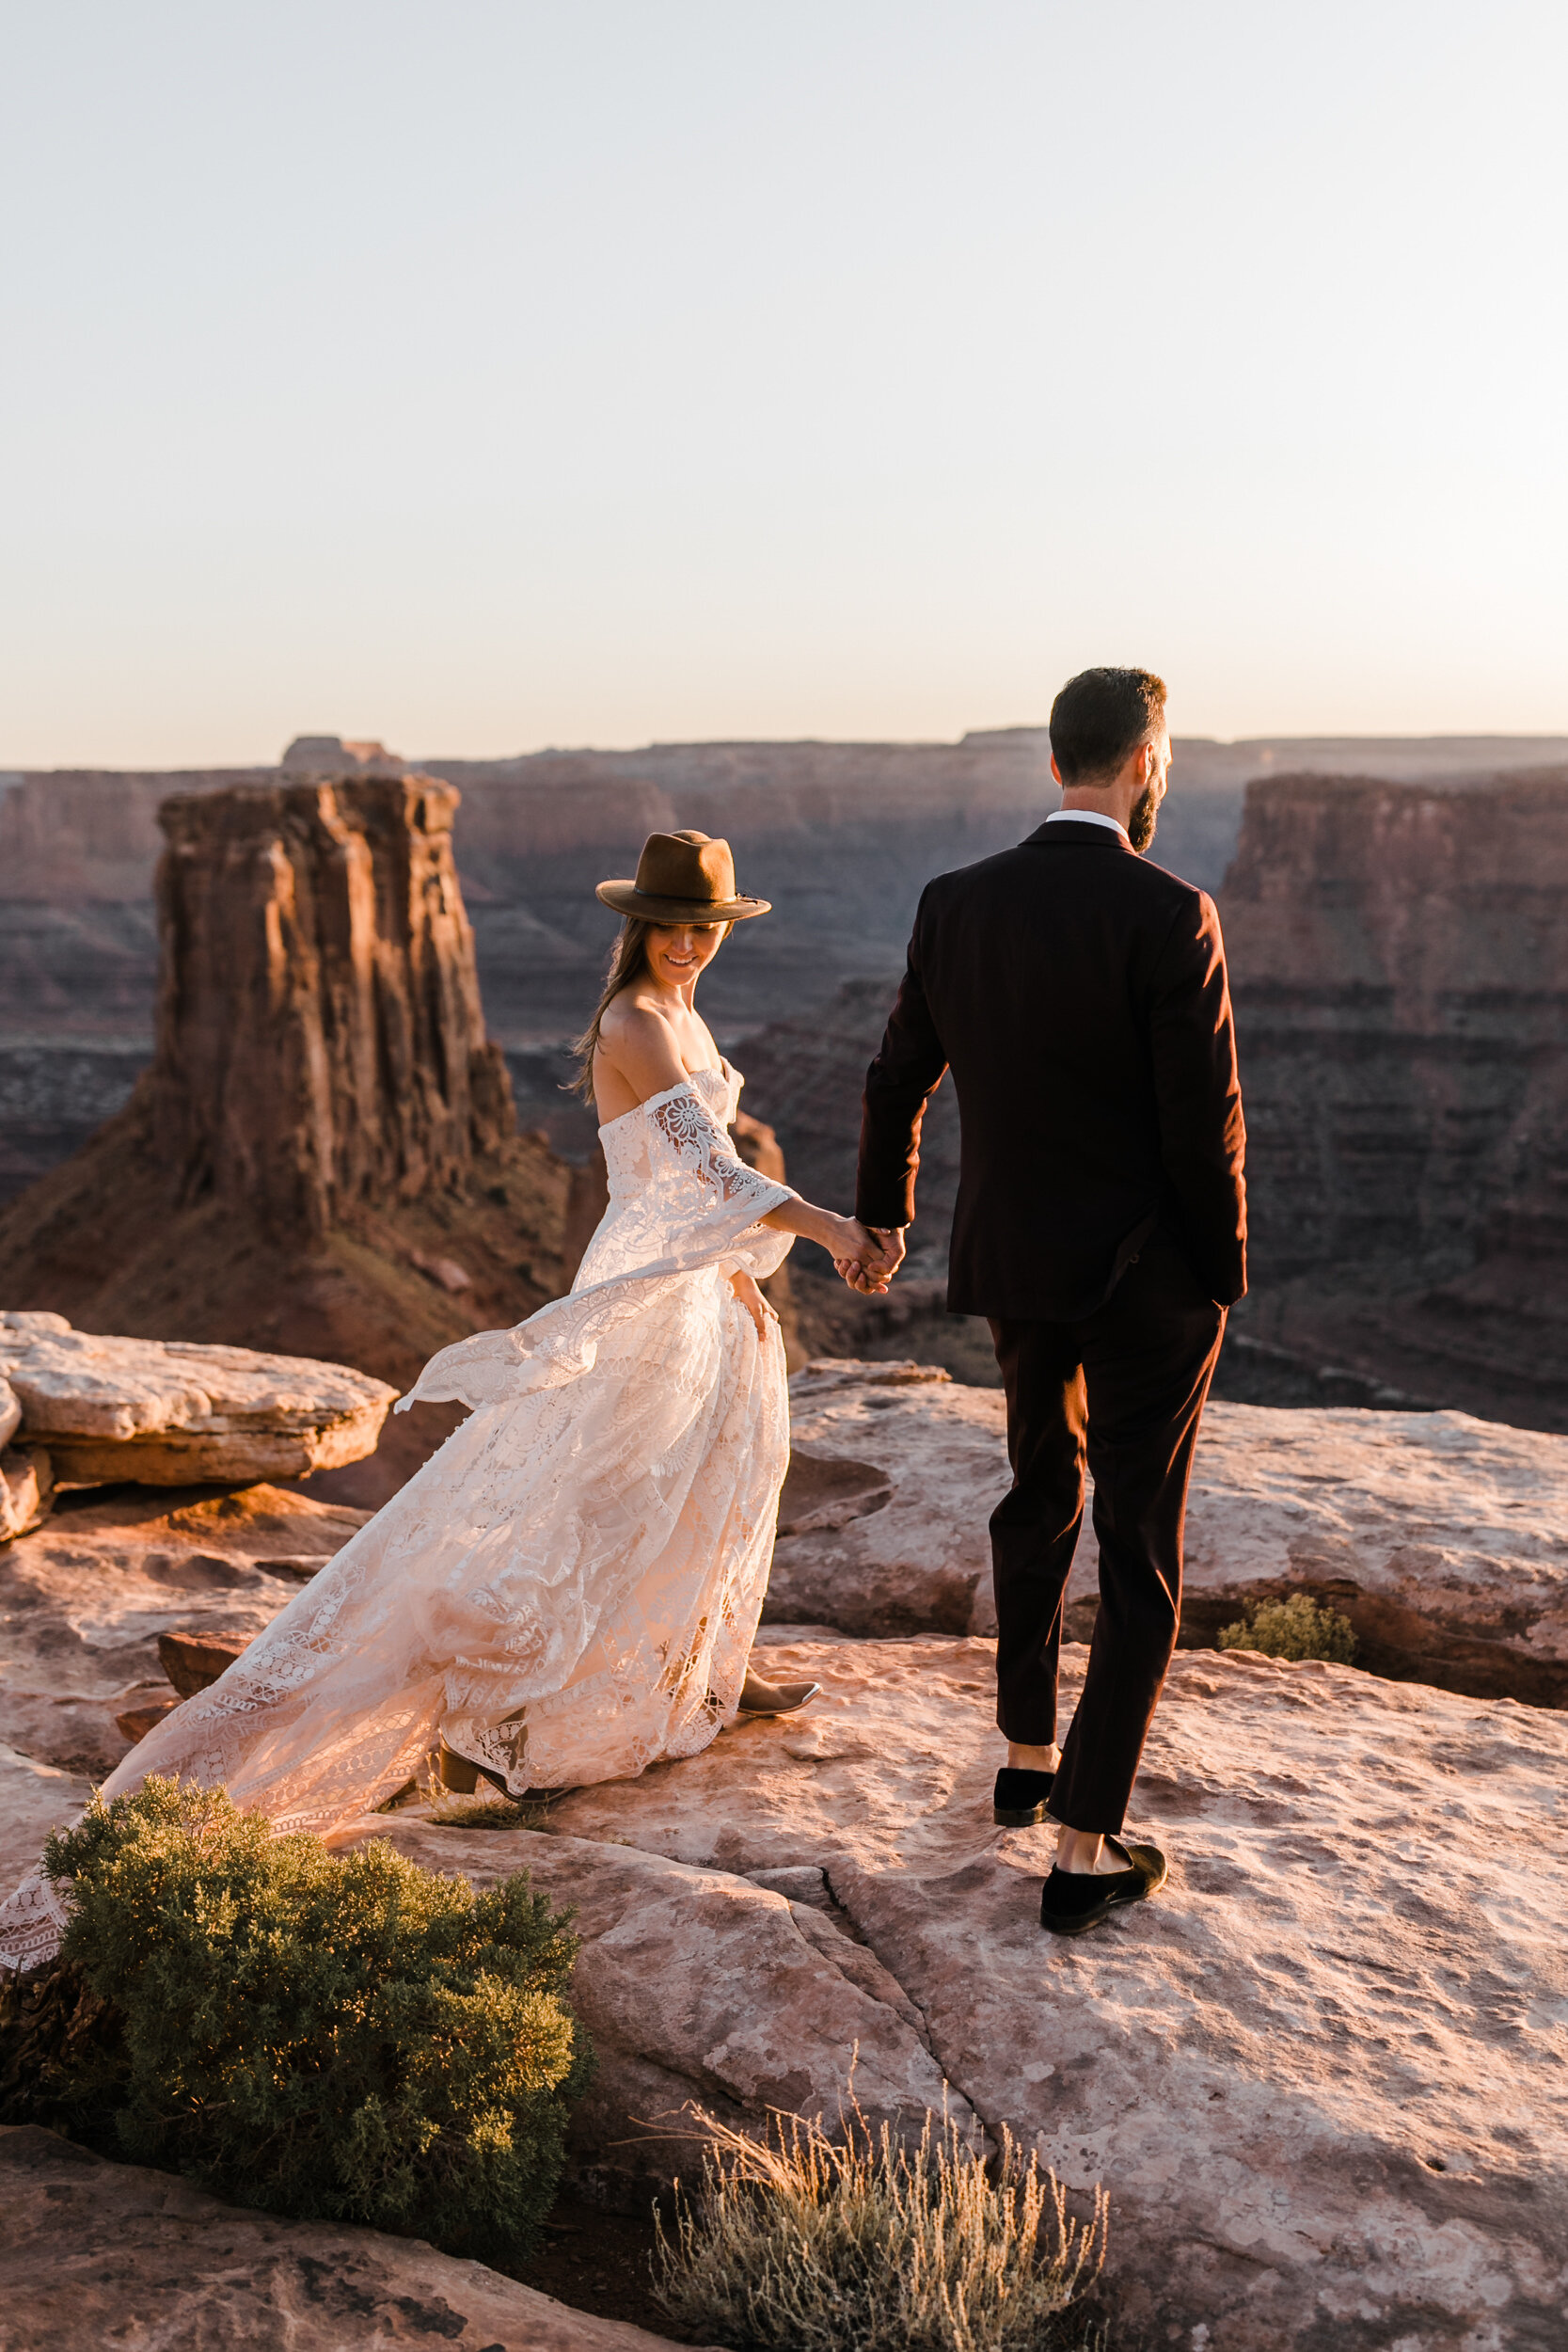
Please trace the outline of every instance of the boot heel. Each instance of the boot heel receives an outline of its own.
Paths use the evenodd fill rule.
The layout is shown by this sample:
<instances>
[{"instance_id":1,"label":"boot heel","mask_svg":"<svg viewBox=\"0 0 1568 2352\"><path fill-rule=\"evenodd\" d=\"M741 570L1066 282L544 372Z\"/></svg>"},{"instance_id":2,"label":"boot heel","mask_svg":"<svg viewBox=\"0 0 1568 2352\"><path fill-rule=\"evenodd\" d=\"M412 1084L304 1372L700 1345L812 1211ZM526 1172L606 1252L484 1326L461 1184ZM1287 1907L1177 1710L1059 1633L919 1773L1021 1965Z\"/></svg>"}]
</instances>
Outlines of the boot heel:
<instances>
[{"instance_id":1,"label":"boot heel","mask_svg":"<svg viewBox=\"0 0 1568 2352\"><path fill-rule=\"evenodd\" d=\"M440 1749L439 1767L441 1786L451 1794L471 1795L476 1791L480 1771L473 1762L453 1753L443 1742Z\"/></svg>"}]
</instances>

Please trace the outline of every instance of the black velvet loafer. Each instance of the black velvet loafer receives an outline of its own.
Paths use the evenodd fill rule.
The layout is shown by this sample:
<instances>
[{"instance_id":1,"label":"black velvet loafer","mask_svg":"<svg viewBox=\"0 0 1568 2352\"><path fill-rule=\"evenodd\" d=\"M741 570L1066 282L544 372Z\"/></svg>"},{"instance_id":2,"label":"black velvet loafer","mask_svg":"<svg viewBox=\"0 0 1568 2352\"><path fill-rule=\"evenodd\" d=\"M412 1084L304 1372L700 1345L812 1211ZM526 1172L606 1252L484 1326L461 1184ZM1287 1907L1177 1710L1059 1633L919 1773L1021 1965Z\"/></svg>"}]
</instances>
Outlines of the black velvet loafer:
<instances>
[{"instance_id":1,"label":"black velvet loafer","mask_svg":"<svg viewBox=\"0 0 1568 2352\"><path fill-rule=\"evenodd\" d=\"M1107 1848L1124 1857L1129 1867L1117 1873L1069 1873L1053 1867L1041 1891L1041 1927L1053 1933L1070 1936L1086 1933L1117 1909L1145 1899L1166 1882L1167 1867L1164 1854L1153 1846L1106 1839Z\"/></svg>"},{"instance_id":2,"label":"black velvet loafer","mask_svg":"<svg viewBox=\"0 0 1568 2352\"><path fill-rule=\"evenodd\" d=\"M993 1819L996 1825L1007 1827L1033 1826L1044 1820L1055 1773L1019 1768L1002 1768L997 1773L993 1796Z\"/></svg>"}]
</instances>

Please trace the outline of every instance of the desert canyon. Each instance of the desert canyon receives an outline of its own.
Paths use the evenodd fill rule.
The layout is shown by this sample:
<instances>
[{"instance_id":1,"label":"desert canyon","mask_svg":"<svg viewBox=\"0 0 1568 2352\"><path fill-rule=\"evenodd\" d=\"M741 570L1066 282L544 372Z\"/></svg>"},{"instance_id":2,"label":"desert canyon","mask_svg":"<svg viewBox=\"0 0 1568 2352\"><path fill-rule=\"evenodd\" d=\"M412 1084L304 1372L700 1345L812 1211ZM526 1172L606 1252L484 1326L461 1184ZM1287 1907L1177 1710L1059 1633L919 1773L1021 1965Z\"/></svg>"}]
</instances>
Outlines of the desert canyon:
<instances>
[{"instance_id":1,"label":"desert canyon","mask_svg":"<svg viewBox=\"0 0 1568 2352\"><path fill-rule=\"evenodd\" d=\"M1568 2340L1568 1876L1560 1832L1568 1740L1567 741L1483 743L1182 745L1155 854L1218 893L1230 947L1251 1143L1257 1288L1237 1323L1195 1470L1183 1639L1139 1782L1132 1827L1172 1853L1164 1895L1079 1945L1048 1942L1035 1922L1051 1833L990 1826L992 1650L985 1517L1007 1481L1000 1397L939 1309L958 1143L949 1089L932 1115L912 1276L884 1307L839 1301L800 1250L777 1295L791 1346L793 1451L761 1644L768 1670L823 1684L809 1713L737 1723L700 1758L562 1797L536 1828L452 1828L419 1803L349 1827L481 1885L517 1868L578 1915L576 1999L601 2062L573 2131L572 2193L607 2216L643 2205L689 2162L689 2103L754 2129L771 2107L829 2116L851 2067L866 2112L903 2131L942 2101L990 2143L1007 2126L1085 2202L1103 2184L1113 2213L1102 2303L1116 2352L1545 2352ZM848 1194L861 1085L926 876L1019 838L1053 804L1040 730L940 746L733 745L409 765L372 746L303 738L278 770L163 777L18 776L0 794L0 1119L12 1198L0 1210L0 1889L164 1711L214 1679L453 1424L445 1408L387 1420L391 1396L450 1338L516 1320L568 1285L601 1198L591 1127L556 1089L613 930L591 890L661 823L721 832L779 914L716 967L709 1018L748 1074L746 1154L834 1201ZM9 2344L379 2345L436 2338L471 2351L632 2352L659 2339L414 2242L249 2214L25 2125L0 2134L26 2251L4 2274L26 2311ZM1301 1591L1348 1615L1361 1645L1354 1668L1212 1646L1248 1604ZM1069 1701L1097 1605L1088 1538L1068 1596Z\"/></svg>"},{"instance_id":2,"label":"desert canyon","mask_svg":"<svg viewBox=\"0 0 1568 2352\"><path fill-rule=\"evenodd\" d=\"M1560 893L1568 865L1568 739L1179 740L1154 855L1216 895L1227 929L1249 1120L1254 1294L1232 1324L1219 1392L1250 1402L1443 1405L1546 1429L1568 1428L1568 1258L1561 1200L1568 1120ZM448 838L469 925L485 1032L503 1051L522 1127L593 1184L593 1123L561 1087L614 929L592 887L606 872L629 870L646 830L683 822L725 835L776 914L736 935L707 984L709 1019L748 1073L747 1111L770 1128L804 1188L829 1200L849 1194L861 1080L890 1003L918 892L929 875L1020 839L1056 803L1043 728L974 733L955 745L706 744L409 763L375 744L301 737L275 771L0 774L0 1202L66 1159L125 1103L152 1053L162 921L152 903L160 805L294 788L342 775L384 785L419 773L457 787L462 804ZM949 1087L933 1103L911 1273L935 1309L958 1172L957 1116ZM921 1346L972 1376L987 1377L985 1341L928 1313ZM820 1343L866 1340L833 1325L825 1295ZM812 1252L796 1260L809 1298Z\"/></svg>"}]
</instances>

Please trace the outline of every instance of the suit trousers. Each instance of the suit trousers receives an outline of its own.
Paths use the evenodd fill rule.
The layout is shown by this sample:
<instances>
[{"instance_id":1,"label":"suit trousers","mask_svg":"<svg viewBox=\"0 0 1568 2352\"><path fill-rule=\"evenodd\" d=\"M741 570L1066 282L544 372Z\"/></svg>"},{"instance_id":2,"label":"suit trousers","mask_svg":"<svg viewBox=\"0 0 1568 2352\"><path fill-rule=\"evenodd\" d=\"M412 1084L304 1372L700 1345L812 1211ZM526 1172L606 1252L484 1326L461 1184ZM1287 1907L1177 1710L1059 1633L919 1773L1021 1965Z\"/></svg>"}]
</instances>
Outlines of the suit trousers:
<instances>
[{"instance_id":1,"label":"suit trousers","mask_svg":"<svg viewBox=\"0 0 1568 2352\"><path fill-rule=\"evenodd\" d=\"M1099 1544L1100 1601L1085 1686L1067 1737L1050 1807L1053 1819L1078 1831L1119 1832L1180 1624L1184 1516L1194 1447L1225 1327L1226 1311L1204 1295L1178 1246L1158 1233L1142 1248L1105 1304L1078 1321L995 1320L989 1324L1005 1386L1013 1486L990 1519L998 1635L998 1724L1012 1742L1049 1746L1056 1740L1058 1663L1066 1588L1084 1514L1085 1460L1094 1479L1093 1526Z\"/></svg>"}]
</instances>

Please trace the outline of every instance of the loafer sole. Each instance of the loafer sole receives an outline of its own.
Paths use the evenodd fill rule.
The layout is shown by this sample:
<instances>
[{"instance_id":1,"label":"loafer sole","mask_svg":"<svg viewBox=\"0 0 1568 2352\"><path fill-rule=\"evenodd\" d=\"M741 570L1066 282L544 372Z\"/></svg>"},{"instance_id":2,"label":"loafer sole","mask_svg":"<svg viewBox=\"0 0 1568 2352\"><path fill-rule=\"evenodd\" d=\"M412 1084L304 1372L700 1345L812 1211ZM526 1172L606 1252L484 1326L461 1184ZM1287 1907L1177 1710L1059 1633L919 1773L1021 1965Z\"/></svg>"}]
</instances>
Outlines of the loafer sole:
<instances>
[{"instance_id":1,"label":"loafer sole","mask_svg":"<svg viewBox=\"0 0 1568 2352\"><path fill-rule=\"evenodd\" d=\"M1042 1801L1032 1807L1022 1809L1008 1809L993 1806L993 1820L995 1825L1006 1827L1022 1827L1037 1825L1047 1819L1048 1809L1046 1802Z\"/></svg>"}]
</instances>

